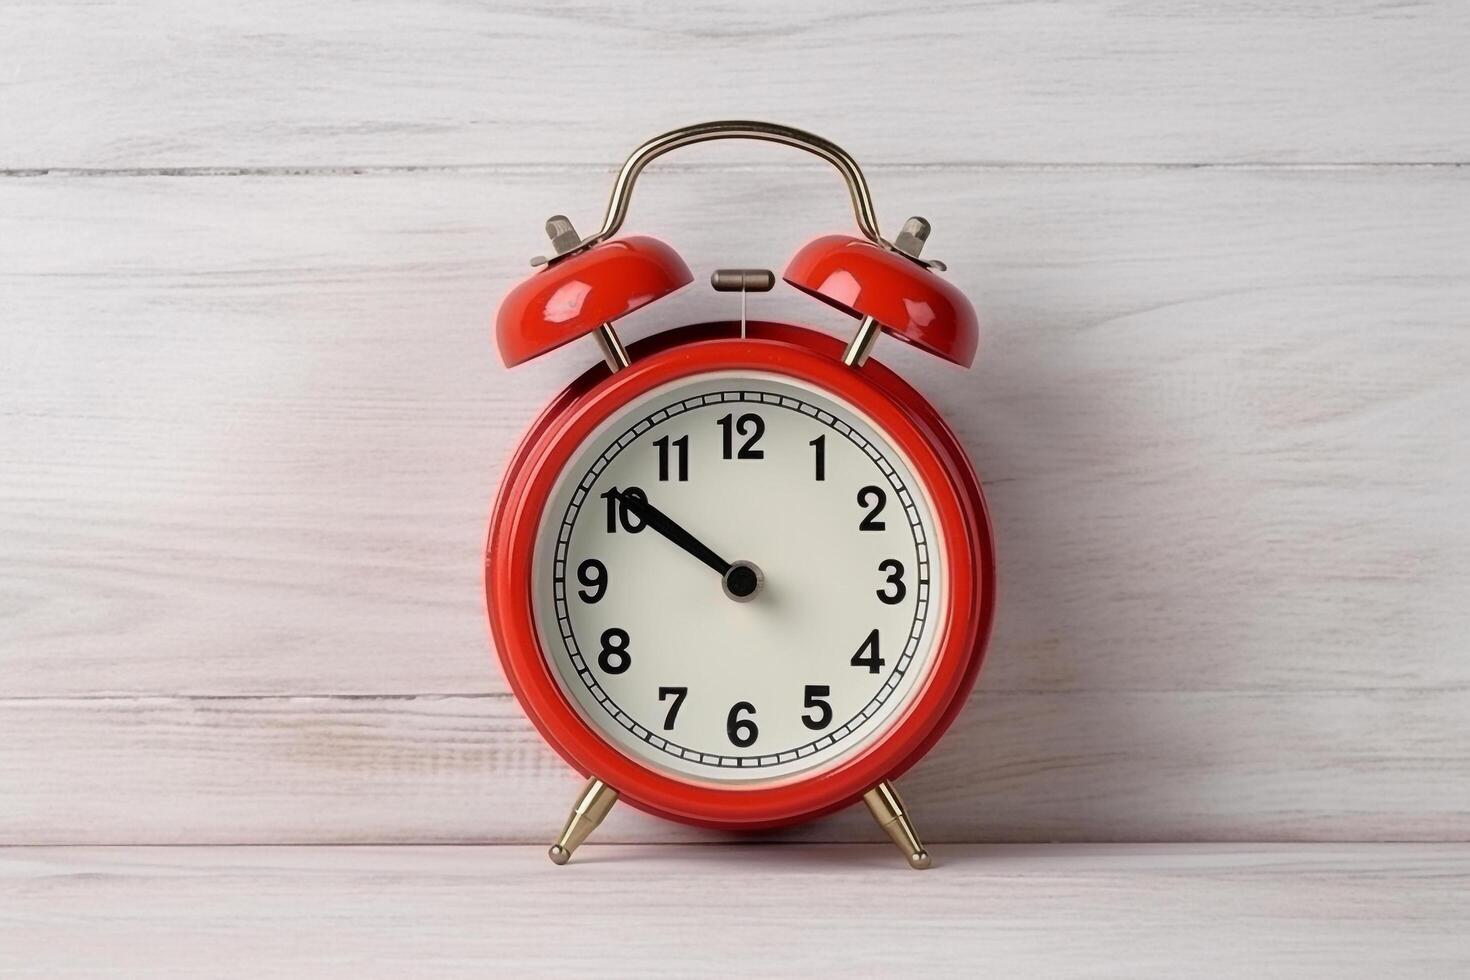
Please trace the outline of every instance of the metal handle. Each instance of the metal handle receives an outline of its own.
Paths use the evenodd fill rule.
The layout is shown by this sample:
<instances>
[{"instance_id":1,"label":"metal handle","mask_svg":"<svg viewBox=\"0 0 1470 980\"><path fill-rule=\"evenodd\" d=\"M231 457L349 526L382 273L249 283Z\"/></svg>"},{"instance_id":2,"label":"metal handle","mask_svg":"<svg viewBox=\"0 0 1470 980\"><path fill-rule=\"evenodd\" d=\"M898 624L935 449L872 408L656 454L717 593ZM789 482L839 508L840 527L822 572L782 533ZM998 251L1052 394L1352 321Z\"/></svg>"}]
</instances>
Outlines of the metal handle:
<instances>
[{"instance_id":1,"label":"metal handle","mask_svg":"<svg viewBox=\"0 0 1470 980\"><path fill-rule=\"evenodd\" d=\"M868 185L856 161L841 147L809 132L777 124L755 121L714 121L675 129L649 140L635 150L624 163L615 182L601 229L562 253L567 255L607 240L620 229L626 217L634 183L647 164L674 149L702 142L726 139L746 139L778 143L804 150L825 160L836 168L846 182L859 228L868 239L888 249L895 247L881 236Z\"/></svg>"}]
</instances>

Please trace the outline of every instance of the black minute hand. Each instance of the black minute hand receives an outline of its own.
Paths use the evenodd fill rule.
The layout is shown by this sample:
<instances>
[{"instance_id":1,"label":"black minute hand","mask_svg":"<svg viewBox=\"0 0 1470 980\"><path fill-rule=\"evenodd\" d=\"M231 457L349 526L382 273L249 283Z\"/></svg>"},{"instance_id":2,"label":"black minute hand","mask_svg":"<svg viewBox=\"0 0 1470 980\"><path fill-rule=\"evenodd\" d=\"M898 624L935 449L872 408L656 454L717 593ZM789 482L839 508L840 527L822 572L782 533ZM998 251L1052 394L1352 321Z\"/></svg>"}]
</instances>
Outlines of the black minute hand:
<instances>
[{"instance_id":1,"label":"black minute hand","mask_svg":"<svg viewBox=\"0 0 1470 980\"><path fill-rule=\"evenodd\" d=\"M723 576L731 570L731 564L720 556L647 500L622 491L614 490L617 498L623 507L667 539Z\"/></svg>"}]
</instances>

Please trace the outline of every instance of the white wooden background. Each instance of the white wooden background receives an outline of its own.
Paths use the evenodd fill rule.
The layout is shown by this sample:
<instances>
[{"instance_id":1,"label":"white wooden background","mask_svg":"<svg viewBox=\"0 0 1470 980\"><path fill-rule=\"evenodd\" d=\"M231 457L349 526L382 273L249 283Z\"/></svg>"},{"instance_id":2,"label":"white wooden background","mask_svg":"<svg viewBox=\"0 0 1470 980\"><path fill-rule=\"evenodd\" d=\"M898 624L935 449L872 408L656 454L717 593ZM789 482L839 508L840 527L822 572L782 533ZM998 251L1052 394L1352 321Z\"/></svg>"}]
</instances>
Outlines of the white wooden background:
<instances>
[{"instance_id":1,"label":"white wooden background","mask_svg":"<svg viewBox=\"0 0 1470 980\"><path fill-rule=\"evenodd\" d=\"M983 317L979 364L966 372L890 342L879 349L951 419L983 475L1003 574L997 627L978 692L950 735L902 784L924 834L945 842L1423 842L1431 850L1270 851L1271 874L1325 861L1353 881L1420 881L1419 856L1469 886L1470 741L1470 6L1441 2L1160 2L563 4L0 2L0 843L19 845L546 843L578 784L525 722L492 662L479 574L486 513L505 458L539 406L597 355L577 344L510 373L499 366L488 326L497 301L545 247L539 226L554 211L595 228L617 163L641 139L687 121L764 117L810 128L844 145L865 165L885 227L922 213L936 224L930 247ZM800 242L851 222L836 176L791 150L726 144L689 149L648 171L628 226L674 243L702 280L716 265L780 266ZM271 852L202 851L194 858L66 847L0 859L0 938L60 936L47 922L75 899L125 937L155 891ZM401 850L353 867L337 852L267 860L253 886L348 910L360 876L420 874L428 897L445 885L433 850ZM728 888L756 852L605 850L654 869L596 886L637 892L709 864ZM630 320L627 336L734 313L732 301L697 285ZM596 836L604 844L711 840L623 809ZM752 299L751 313L845 331L843 319L787 289ZM1023 885L987 876L996 851L956 848L955 881L1027 901ZM771 836L810 843L879 840L864 812ZM1087 941L1145 972L1163 964L1101 921ZM196 915L187 888L153 909L161 930ZM1338 950L1333 970L1379 967L1361 934ZM105 898L49 891L49 880L110 878ZM1238 968L1313 969L1309 945ZM838 875L847 850L779 849ZM1416 966L1444 966L1458 936L1446 927ZM1060 859L1022 848L1014 859L1048 882ZM1053 953L1028 946L996 960L1046 969ZM945 949L996 949L985 934L962 931ZM1470 910L1418 894L1442 924ZM1177 957L1211 945L1174 925ZM1184 851L1208 871L1235 851ZM1098 859L1150 867L1145 847ZM505 961L536 971L534 943ZM319 971L362 967L351 959L311 961Z\"/></svg>"}]
</instances>

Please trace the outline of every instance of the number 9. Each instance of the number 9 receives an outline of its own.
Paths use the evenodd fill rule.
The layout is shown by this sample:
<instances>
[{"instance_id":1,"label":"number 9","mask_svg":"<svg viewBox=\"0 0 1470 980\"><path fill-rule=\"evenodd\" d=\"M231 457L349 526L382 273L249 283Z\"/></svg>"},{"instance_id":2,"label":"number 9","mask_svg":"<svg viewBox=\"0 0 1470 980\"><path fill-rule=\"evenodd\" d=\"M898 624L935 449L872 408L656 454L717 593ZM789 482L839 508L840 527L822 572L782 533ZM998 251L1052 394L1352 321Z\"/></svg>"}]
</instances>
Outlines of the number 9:
<instances>
[{"instance_id":1,"label":"number 9","mask_svg":"<svg viewBox=\"0 0 1470 980\"><path fill-rule=\"evenodd\" d=\"M577 578L579 583L587 588L578 591L580 598L589 604L596 604L603 596L607 587L607 571L605 565L597 559L587 559L580 564L577 570ZM595 588L595 592L589 591Z\"/></svg>"}]
</instances>

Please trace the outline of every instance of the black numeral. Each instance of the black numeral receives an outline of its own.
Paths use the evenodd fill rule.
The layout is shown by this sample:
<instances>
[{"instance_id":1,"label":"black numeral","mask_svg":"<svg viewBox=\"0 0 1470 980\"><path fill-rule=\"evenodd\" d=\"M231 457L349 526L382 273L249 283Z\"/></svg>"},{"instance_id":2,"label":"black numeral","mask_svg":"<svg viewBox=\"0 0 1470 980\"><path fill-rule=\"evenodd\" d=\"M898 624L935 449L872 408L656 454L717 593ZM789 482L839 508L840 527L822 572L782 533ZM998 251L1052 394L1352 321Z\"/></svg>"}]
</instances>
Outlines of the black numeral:
<instances>
[{"instance_id":1,"label":"black numeral","mask_svg":"<svg viewBox=\"0 0 1470 980\"><path fill-rule=\"evenodd\" d=\"M859 490L856 497L859 507L870 508L859 525L859 529L863 531L883 531L886 527L886 522L877 519L883 510L886 503L886 494L883 489L877 486L869 485Z\"/></svg>"},{"instance_id":2,"label":"black numeral","mask_svg":"<svg viewBox=\"0 0 1470 980\"><path fill-rule=\"evenodd\" d=\"M644 529L644 522L628 509L620 498L618 488L614 487L599 495L607 501L607 533L615 533L620 523L623 530L631 533L637 533ZM641 501L646 500L646 494L641 488L630 486L621 491L621 496L631 497Z\"/></svg>"},{"instance_id":3,"label":"black numeral","mask_svg":"<svg viewBox=\"0 0 1470 980\"><path fill-rule=\"evenodd\" d=\"M830 696L830 685L806 685L804 693L804 707L818 709L819 714L816 718L803 714L802 719L803 723L809 730L821 730L829 726L833 717L833 712L831 706L825 699Z\"/></svg>"},{"instance_id":4,"label":"black numeral","mask_svg":"<svg viewBox=\"0 0 1470 980\"><path fill-rule=\"evenodd\" d=\"M629 634L621 628L613 627L604 631L601 636L601 650L598 656L598 665L606 673L616 675L624 673L631 664L631 655L627 649L629 641Z\"/></svg>"},{"instance_id":5,"label":"black numeral","mask_svg":"<svg viewBox=\"0 0 1470 980\"><path fill-rule=\"evenodd\" d=\"M878 568L879 572L888 572L886 583L894 587L892 593L885 589L876 590L877 597L885 604L894 605L902 602L906 595L906 586L903 581L904 567L902 563L895 559L888 559L879 563Z\"/></svg>"},{"instance_id":6,"label":"black numeral","mask_svg":"<svg viewBox=\"0 0 1470 980\"><path fill-rule=\"evenodd\" d=\"M599 602L605 593L607 586L607 569L601 561L591 558L582 561L577 570L577 578L579 583L586 587L577 592L583 601L592 604Z\"/></svg>"},{"instance_id":7,"label":"black numeral","mask_svg":"<svg viewBox=\"0 0 1470 980\"><path fill-rule=\"evenodd\" d=\"M674 728L677 715L688 692L688 687L659 687L658 699L661 703L672 696L673 702L667 712L662 730L669 731Z\"/></svg>"},{"instance_id":8,"label":"black numeral","mask_svg":"<svg viewBox=\"0 0 1470 980\"><path fill-rule=\"evenodd\" d=\"M824 481L826 472L825 463L825 435L823 434L810 441L810 445L814 446L815 462L815 481Z\"/></svg>"},{"instance_id":9,"label":"black numeral","mask_svg":"<svg viewBox=\"0 0 1470 980\"><path fill-rule=\"evenodd\" d=\"M727 718L727 735L731 743L738 747L744 748L754 744L759 734L758 728L752 719L738 717L743 712L748 712L752 717L755 713L755 707L749 702L742 701L737 703L731 708Z\"/></svg>"},{"instance_id":10,"label":"black numeral","mask_svg":"<svg viewBox=\"0 0 1470 980\"><path fill-rule=\"evenodd\" d=\"M875 628L868 635L864 642L850 660L851 666L866 667L870 673L877 674L886 662L879 654L879 631Z\"/></svg>"},{"instance_id":11,"label":"black numeral","mask_svg":"<svg viewBox=\"0 0 1470 980\"><path fill-rule=\"evenodd\" d=\"M670 450L671 442L669 436L663 436L652 443L658 451L658 480L667 482L670 478ZM689 436L685 435L671 441L677 457L677 480L683 482L688 480L688 454Z\"/></svg>"},{"instance_id":12,"label":"black numeral","mask_svg":"<svg viewBox=\"0 0 1470 980\"><path fill-rule=\"evenodd\" d=\"M737 421L733 415L726 415L717 421L723 431L723 459L764 459L764 452L754 447L763 434L765 427L762 417L752 413L742 414ZM736 455L734 448L734 435L749 435Z\"/></svg>"}]
</instances>

